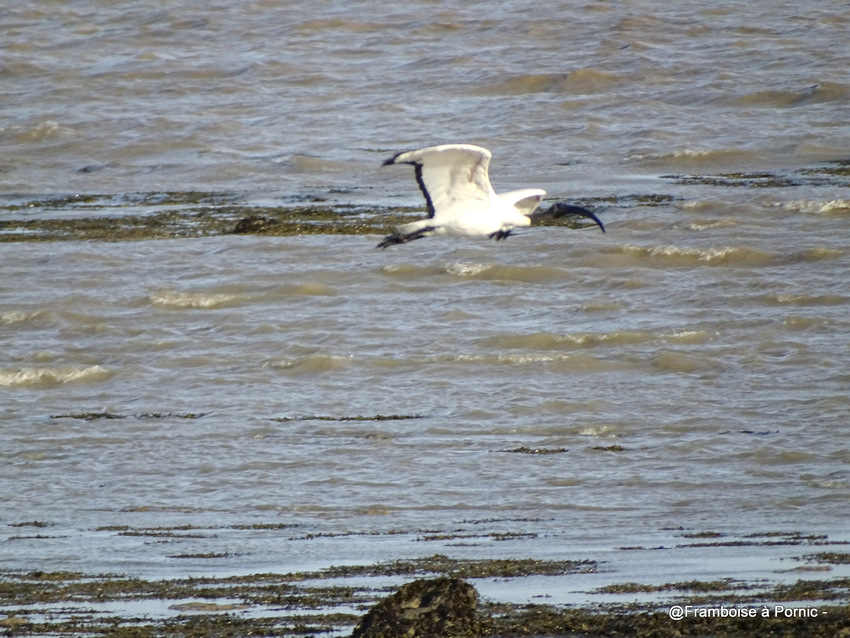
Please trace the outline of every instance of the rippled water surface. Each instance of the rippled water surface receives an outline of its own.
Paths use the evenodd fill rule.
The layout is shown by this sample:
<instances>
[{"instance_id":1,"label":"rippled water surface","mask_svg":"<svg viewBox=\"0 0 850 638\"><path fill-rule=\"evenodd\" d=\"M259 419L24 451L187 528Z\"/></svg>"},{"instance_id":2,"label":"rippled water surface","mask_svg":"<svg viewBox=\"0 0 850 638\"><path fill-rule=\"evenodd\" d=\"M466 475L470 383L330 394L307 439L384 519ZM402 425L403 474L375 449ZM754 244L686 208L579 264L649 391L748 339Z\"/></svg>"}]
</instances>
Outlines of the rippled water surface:
<instances>
[{"instance_id":1,"label":"rippled water surface","mask_svg":"<svg viewBox=\"0 0 850 638\"><path fill-rule=\"evenodd\" d=\"M409 170L378 165L391 152L433 143L463 141L490 147L495 189L540 185L554 197L592 202L608 229L532 228L501 242L431 238L379 252L371 235L236 236L128 242L9 242L0 249L0 503L0 550L8 567L149 574L245 573L429 555L602 559L613 580L777 574L800 549L731 548L685 560L675 550L683 538L712 531L719 538L778 532L847 541L846 511L850 502L850 383L848 341L850 66L846 37L850 14L843 3L579 3L386 3L105 3L90 1L3 9L0 189L6 203L0 221L80 213L18 203L78 193L116 194L192 190L232 193L276 206L305 201L395 207L421 203ZM549 594L576 586L548 581L538 586Z\"/></svg>"}]
</instances>

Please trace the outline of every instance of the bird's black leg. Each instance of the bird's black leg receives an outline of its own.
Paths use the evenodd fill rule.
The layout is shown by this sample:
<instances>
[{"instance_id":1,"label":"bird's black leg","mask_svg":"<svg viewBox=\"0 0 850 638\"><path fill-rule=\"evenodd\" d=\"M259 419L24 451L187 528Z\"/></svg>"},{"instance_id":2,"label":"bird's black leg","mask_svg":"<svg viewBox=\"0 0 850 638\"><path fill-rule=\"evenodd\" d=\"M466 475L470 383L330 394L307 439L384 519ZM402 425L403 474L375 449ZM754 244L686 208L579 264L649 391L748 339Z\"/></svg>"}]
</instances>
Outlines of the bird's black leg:
<instances>
[{"instance_id":1,"label":"bird's black leg","mask_svg":"<svg viewBox=\"0 0 850 638\"><path fill-rule=\"evenodd\" d=\"M407 243L414 240L419 239L431 233L435 230L435 227L429 226L425 227L407 234L395 233L387 236L375 247L384 249L391 245Z\"/></svg>"},{"instance_id":2,"label":"bird's black leg","mask_svg":"<svg viewBox=\"0 0 850 638\"><path fill-rule=\"evenodd\" d=\"M505 230L501 229L494 232L489 235L489 238L495 239L496 241L506 239L512 233L512 229Z\"/></svg>"}]
</instances>

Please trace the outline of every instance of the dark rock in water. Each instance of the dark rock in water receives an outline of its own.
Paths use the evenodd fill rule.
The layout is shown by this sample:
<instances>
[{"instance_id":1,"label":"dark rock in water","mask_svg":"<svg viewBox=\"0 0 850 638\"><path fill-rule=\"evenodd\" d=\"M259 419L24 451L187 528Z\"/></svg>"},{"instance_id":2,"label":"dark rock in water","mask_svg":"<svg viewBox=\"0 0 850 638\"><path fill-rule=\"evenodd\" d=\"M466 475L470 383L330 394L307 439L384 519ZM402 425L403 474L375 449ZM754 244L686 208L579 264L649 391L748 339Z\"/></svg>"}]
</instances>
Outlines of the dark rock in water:
<instances>
[{"instance_id":1,"label":"dark rock in water","mask_svg":"<svg viewBox=\"0 0 850 638\"><path fill-rule=\"evenodd\" d=\"M234 234L257 233L262 232L267 230L277 222L264 216L260 215L249 215L240 219L232 230Z\"/></svg>"},{"instance_id":2,"label":"dark rock in water","mask_svg":"<svg viewBox=\"0 0 850 638\"><path fill-rule=\"evenodd\" d=\"M362 619L353 631L352 638L476 638L482 634L481 623L477 610L478 594L474 587L462 580L454 578L416 580L404 585L395 593L376 604Z\"/></svg>"}]
</instances>

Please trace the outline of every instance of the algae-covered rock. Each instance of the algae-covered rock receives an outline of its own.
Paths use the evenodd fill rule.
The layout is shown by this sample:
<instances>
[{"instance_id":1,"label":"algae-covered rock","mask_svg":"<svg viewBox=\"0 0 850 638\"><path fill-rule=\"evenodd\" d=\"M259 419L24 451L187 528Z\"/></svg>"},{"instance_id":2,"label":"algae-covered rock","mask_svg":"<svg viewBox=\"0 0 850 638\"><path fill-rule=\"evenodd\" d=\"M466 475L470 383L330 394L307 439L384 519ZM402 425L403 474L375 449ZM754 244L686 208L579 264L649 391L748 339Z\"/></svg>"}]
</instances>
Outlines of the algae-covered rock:
<instances>
[{"instance_id":1,"label":"algae-covered rock","mask_svg":"<svg viewBox=\"0 0 850 638\"><path fill-rule=\"evenodd\" d=\"M473 638L481 635L481 623L478 613L478 594L474 587L462 580L454 578L419 579L404 585L395 593L376 604L362 619L353 631L352 638Z\"/></svg>"}]
</instances>

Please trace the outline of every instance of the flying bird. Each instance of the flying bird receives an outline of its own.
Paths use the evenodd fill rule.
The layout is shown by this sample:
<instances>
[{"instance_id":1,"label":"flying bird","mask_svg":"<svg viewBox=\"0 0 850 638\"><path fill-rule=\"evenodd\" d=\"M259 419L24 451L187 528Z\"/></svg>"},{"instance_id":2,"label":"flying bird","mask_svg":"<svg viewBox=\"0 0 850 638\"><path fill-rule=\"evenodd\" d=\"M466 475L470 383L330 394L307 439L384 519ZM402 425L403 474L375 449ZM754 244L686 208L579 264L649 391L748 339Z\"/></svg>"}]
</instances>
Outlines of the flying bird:
<instances>
[{"instance_id":1,"label":"flying bird","mask_svg":"<svg viewBox=\"0 0 850 638\"><path fill-rule=\"evenodd\" d=\"M535 188L528 188L497 194L490 183L488 169L492 155L486 148L468 144L447 144L399 153L386 160L382 165L409 164L414 166L416 179L426 201L428 218L401 225L378 244L378 248L405 243L430 235L487 237L500 240L509 236L515 228L530 226L533 219L546 216L559 217L569 215L577 215L591 218L605 232L604 226L594 213L581 207L558 203L543 211L536 211L546 191Z\"/></svg>"}]
</instances>

